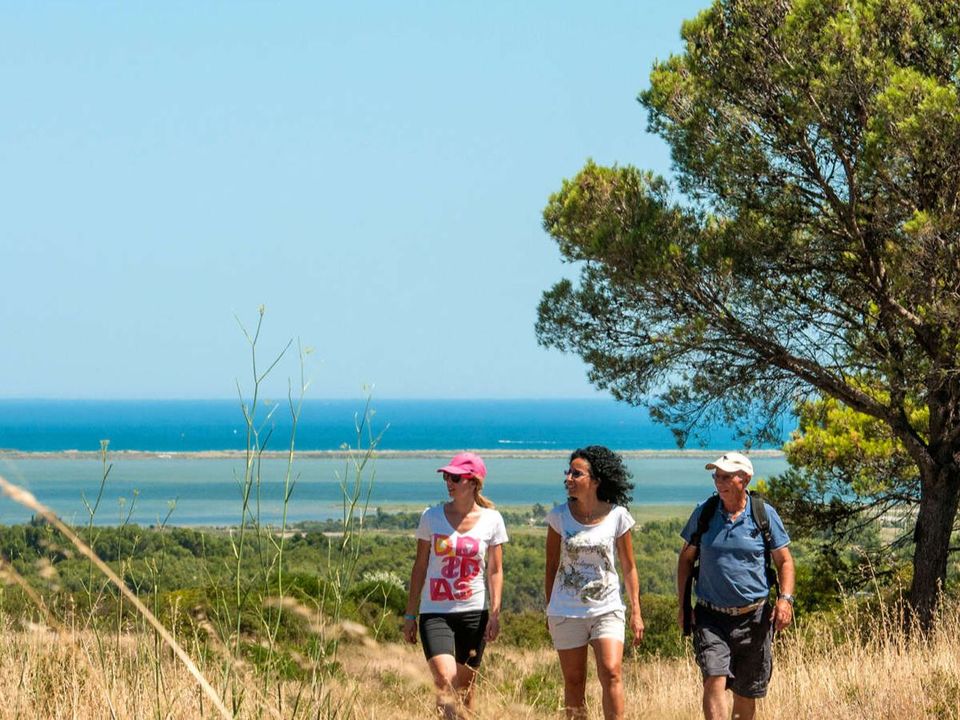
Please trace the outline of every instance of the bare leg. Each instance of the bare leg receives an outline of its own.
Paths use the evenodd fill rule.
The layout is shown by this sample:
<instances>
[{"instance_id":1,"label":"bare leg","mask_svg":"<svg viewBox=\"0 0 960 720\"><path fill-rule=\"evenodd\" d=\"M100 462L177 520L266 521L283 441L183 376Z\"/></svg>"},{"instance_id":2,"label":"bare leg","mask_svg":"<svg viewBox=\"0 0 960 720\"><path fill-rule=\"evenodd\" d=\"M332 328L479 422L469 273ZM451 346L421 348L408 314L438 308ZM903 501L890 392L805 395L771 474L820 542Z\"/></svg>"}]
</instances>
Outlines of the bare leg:
<instances>
[{"instance_id":1,"label":"bare leg","mask_svg":"<svg viewBox=\"0 0 960 720\"><path fill-rule=\"evenodd\" d=\"M727 716L726 685L727 676L710 676L704 679L703 686L703 711L705 720L726 720Z\"/></svg>"},{"instance_id":2,"label":"bare leg","mask_svg":"<svg viewBox=\"0 0 960 720\"><path fill-rule=\"evenodd\" d=\"M756 700L753 698L747 698L733 693L733 720L754 720L756 711Z\"/></svg>"},{"instance_id":3,"label":"bare leg","mask_svg":"<svg viewBox=\"0 0 960 720\"><path fill-rule=\"evenodd\" d=\"M623 642L612 638L600 638L591 642L594 649L598 675L602 689L602 703L605 720L621 720L624 716L624 696L622 675Z\"/></svg>"},{"instance_id":4,"label":"bare leg","mask_svg":"<svg viewBox=\"0 0 960 720\"><path fill-rule=\"evenodd\" d=\"M474 709L474 683L477 673L473 668L458 663L456 666L456 679L454 683L454 688L458 693L464 708L472 712Z\"/></svg>"},{"instance_id":5,"label":"bare leg","mask_svg":"<svg viewBox=\"0 0 960 720\"><path fill-rule=\"evenodd\" d=\"M585 703L586 668L587 658L587 645L577 648L558 651L564 682L564 703L568 720L578 720L587 718Z\"/></svg>"},{"instance_id":6,"label":"bare leg","mask_svg":"<svg viewBox=\"0 0 960 720\"><path fill-rule=\"evenodd\" d=\"M428 660L437 693L436 703L438 715L446 720L459 720L459 714L457 710L457 696L455 690L455 685L458 675L456 662L452 655L441 654L433 657Z\"/></svg>"}]
</instances>

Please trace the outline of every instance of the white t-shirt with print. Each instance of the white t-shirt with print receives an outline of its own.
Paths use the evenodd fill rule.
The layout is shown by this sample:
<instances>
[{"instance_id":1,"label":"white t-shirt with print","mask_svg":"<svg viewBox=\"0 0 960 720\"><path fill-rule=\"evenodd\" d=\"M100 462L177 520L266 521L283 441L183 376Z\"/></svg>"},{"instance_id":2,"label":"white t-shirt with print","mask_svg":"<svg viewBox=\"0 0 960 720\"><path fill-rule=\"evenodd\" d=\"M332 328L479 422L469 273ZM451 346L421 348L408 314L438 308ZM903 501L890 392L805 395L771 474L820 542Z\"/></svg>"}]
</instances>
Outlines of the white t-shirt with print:
<instances>
[{"instance_id":1,"label":"white t-shirt with print","mask_svg":"<svg viewBox=\"0 0 960 720\"><path fill-rule=\"evenodd\" d=\"M420 613L446 613L482 610L486 608L485 559L488 548L508 542L508 538L501 514L493 509L481 508L480 517L471 529L461 534L452 527L446 517L443 505L427 508L421 516L416 533L417 539L427 541L430 545L429 562L420 601Z\"/></svg>"},{"instance_id":2,"label":"white t-shirt with print","mask_svg":"<svg viewBox=\"0 0 960 720\"><path fill-rule=\"evenodd\" d=\"M554 508L546 517L549 526L561 536L561 552L559 565L547 611L547 616L574 617L593 617L625 608L620 591L620 582L615 565L615 552L616 540L633 527L636 521L623 506L613 506L603 520L595 525L584 525L575 520L565 503Z\"/></svg>"}]
</instances>

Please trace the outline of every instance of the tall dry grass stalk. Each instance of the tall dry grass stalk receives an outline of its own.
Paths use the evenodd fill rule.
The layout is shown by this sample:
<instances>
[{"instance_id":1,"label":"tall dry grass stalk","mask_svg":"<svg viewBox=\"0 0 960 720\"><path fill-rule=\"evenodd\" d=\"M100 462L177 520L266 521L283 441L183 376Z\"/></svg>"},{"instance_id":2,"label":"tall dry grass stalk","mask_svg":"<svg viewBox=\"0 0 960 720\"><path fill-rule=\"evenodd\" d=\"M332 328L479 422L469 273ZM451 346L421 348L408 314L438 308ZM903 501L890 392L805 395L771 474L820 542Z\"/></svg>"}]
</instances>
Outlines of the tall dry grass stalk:
<instances>
[{"instance_id":1,"label":"tall dry grass stalk","mask_svg":"<svg viewBox=\"0 0 960 720\"><path fill-rule=\"evenodd\" d=\"M181 717L169 711L175 697L196 695L197 704L182 717L282 717L349 718L354 700L333 695L327 687L332 673L338 672L337 651L342 641L372 643L365 629L343 620L340 613L354 578L361 545L362 521L372 488L372 461L380 436L372 433L370 399L356 422L357 448L347 448L347 466L340 478L344 504L344 532L330 544L332 574L322 585L334 597L323 596L308 609L288 595L283 571L288 511L296 480L294 470L296 430L307 385L304 373L305 350L299 346L300 372L299 393L289 382L288 401L292 423L283 482L282 513L279 529L261 522L262 461L273 430L270 422L277 404L260 413L262 383L285 355L292 341L261 371L256 350L265 310L261 305L255 332L243 331L250 347L253 385L249 400L236 383L247 428L244 470L238 481L241 505L236 535L231 534L232 556L227 577L208 575L209 587L221 588L208 614L201 608L188 608L193 637L180 638L192 645L192 657L156 616L160 613L158 582L164 560L151 560L153 612L140 598L95 552L100 534L93 525L112 466L108 462L108 441L100 443L103 472L95 499L82 498L88 513L87 542L29 492L0 476L0 492L37 514L66 538L90 564L90 573L84 584L89 614L77 629L77 615L67 615L74 626L67 628L49 609L44 599L9 563L0 568L2 576L18 587L47 621L86 662L70 665L74 686L63 691L76 700L64 714L74 717L100 716L105 705L111 717ZM317 640L302 652L278 643L283 615L308 617L307 627ZM107 643L94 616L111 584L116 590L116 642ZM18 696L15 716L50 716L40 701L44 693L36 692L36 701L16 691L30 686L21 675L18 687L4 697ZM36 669L35 678L47 678L43 668L51 653L41 650L23 666ZM291 660L300 668L300 680L283 682L281 665ZM124 623L124 602L134 609L138 624L132 634ZM34 645L42 633L16 636L20 648ZM149 708L122 696L129 691L151 699ZM17 635L3 616L0 602L0 633ZM171 678L187 672L190 682L171 685ZM120 527L127 526L133 511L133 502L125 518L121 510ZM180 668L168 668L174 656L182 663ZM126 654L131 647L137 648L133 662ZM146 653L147 639L153 639L151 651ZM0 705L0 718L9 707ZM170 515L159 526L162 533ZM207 678L216 678L217 690Z\"/></svg>"},{"instance_id":2,"label":"tall dry grass stalk","mask_svg":"<svg viewBox=\"0 0 960 720\"><path fill-rule=\"evenodd\" d=\"M72 718L78 720L99 720L110 717L120 720L141 720L148 717L176 720L201 720L224 717L198 687L194 677L172 652L165 652L158 658L153 651L153 639L149 634L125 635L119 645L108 644L99 663L94 667L83 658L100 653L100 643L93 631L79 631L72 634L70 642L64 642L63 636L37 626L18 631L6 618L0 621L0 685L4 698L0 708L0 718ZM243 720L277 715L275 707L249 702L233 717ZM164 678L162 694L149 679L158 663ZM201 670L213 677L217 674L216 661L208 664L199 653ZM233 704L237 688L224 685L224 700ZM109 697L102 694L103 686L109 687Z\"/></svg>"},{"instance_id":3,"label":"tall dry grass stalk","mask_svg":"<svg viewBox=\"0 0 960 720\"><path fill-rule=\"evenodd\" d=\"M192 659L157 618L102 559L68 526L51 510L37 500L31 493L7 481L4 477L0 476L0 491L12 500L41 516L73 544L76 549L96 566L100 571L134 607L139 614L153 629L181 661L222 717L228 719L232 717L217 693L203 675Z\"/></svg>"},{"instance_id":4,"label":"tall dry grass stalk","mask_svg":"<svg viewBox=\"0 0 960 720\"><path fill-rule=\"evenodd\" d=\"M311 351L298 343L299 383L295 393L293 382L288 383L288 405L291 426L286 451L286 465L282 485L282 507L279 528L261 522L261 493L263 489L263 458L273 431L269 421L279 406L267 407L261 399L263 384L292 346L292 339L261 371L258 346L265 309L260 305L257 324L251 333L237 320L250 348L251 376L250 394L246 397L238 380L237 389L246 428L246 446L244 470L238 481L241 497L240 524L231 539L234 559L231 582L232 601L223 593L214 612L220 643L231 646L230 655L234 660L243 656L243 643L252 640L243 630L243 622L254 616L261 631L255 641L266 653L260 664L267 671L259 674L260 685L252 688L261 698L277 696L278 708L260 702L270 713L286 711L284 695L271 686L271 672L287 660L278 644L283 614L298 603L287 596L284 556L288 531L288 513L297 477L294 471L297 428L308 383L305 374L305 356ZM362 522L373 486L375 452L383 433L373 433L369 393L363 411L355 416L355 447L344 443L345 468L339 476L343 505L343 532L328 544L327 570L322 575L322 593L309 611L313 617L310 625L317 638L299 665L310 673L310 692L322 687L329 673L337 669L337 654L343 632L342 608L355 579L362 543ZM296 711L304 694L298 693L291 710Z\"/></svg>"}]
</instances>

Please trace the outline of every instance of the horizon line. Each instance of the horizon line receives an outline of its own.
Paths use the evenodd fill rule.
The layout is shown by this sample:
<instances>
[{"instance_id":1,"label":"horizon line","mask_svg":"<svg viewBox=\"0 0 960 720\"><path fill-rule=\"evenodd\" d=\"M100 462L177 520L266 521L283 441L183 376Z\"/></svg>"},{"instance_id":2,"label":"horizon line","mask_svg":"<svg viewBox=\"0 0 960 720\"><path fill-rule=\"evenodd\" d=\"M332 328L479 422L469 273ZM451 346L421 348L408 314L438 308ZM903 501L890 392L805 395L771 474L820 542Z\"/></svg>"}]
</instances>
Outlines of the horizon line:
<instances>
[{"instance_id":1,"label":"horizon line","mask_svg":"<svg viewBox=\"0 0 960 720\"><path fill-rule=\"evenodd\" d=\"M171 397L85 397L27 396L0 397L0 402L22 402L26 401L39 402L210 402L239 401L239 397L189 397L185 396ZM529 402L542 401L609 401L635 407L631 403L608 396L554 396L544 397L518 396L514 397L442 396L429 397L425 396L408 397L392 396L375 396L370 399L374 402L383 400L394 401L452 401L482 402L501 401L525 401ZM352 397L344 396L334 396L330 397L305 397L303 402L316 401L341 401L350 402L357 401L366 402L368 398L361 396Z\"/></svg>"}]
</instances>

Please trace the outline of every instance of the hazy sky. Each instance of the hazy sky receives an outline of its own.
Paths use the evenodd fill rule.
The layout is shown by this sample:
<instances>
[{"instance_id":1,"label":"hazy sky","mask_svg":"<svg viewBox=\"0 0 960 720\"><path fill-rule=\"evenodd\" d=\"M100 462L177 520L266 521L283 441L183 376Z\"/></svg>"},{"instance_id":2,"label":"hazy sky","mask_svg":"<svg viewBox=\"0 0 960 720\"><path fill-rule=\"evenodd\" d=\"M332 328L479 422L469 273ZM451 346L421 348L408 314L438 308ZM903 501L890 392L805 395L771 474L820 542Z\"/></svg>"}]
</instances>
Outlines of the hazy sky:
<instances>
[{"instance_id":1,"label":"hazy sky","mask_svg":"<svg viewBox=\"0 0 960 720\"><path fill-rule=\"evenodd\" d=\"M0 7L0 248L2 255L0 397L153 398L231 397L238 376L246 386L248 354L234 315L251 327L265 304L264 358L297 336L316 350L307 362L311 397L356 397L364 384L374 384L377 397L584 397L594 395L579 359L537 347L533 327L540 294L569 272L540 223L547 197L590 158L669 172L666 145L645 132L647 116L636 100L654 60L680 50L679 26L706 2L546 2L371 2L353 2L211 3L25 3ZM287 361L278 368L275 387L283 386L297 365Z\"/></svg>"}]
</instances>

